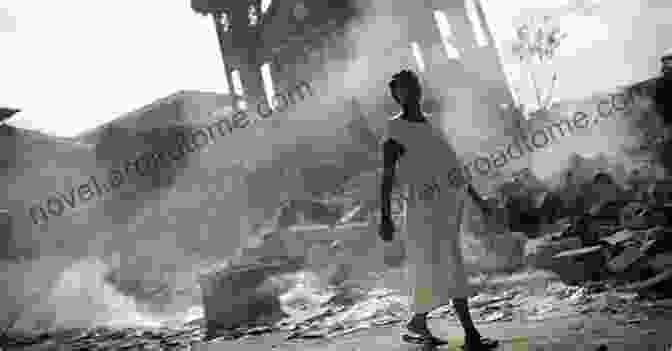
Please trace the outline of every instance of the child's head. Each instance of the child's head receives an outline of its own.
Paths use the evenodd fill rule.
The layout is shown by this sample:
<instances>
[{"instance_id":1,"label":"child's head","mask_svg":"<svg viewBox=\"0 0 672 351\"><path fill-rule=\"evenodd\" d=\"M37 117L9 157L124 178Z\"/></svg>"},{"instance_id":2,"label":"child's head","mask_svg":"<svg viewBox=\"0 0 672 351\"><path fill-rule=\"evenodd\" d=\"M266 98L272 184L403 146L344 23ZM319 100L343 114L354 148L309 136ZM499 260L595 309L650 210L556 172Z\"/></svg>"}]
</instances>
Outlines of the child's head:
<instances>
[{"instance_id":1,"label":"child's head","mask_svg":"<svg viewBox=\"0 0 672 351\"><path fill-rule=\"evenodd\" d=\"M391 94L395 101L401 105L404 105L408 103L416 103L420 101L422 93L421 90L420 82L416 74L409 70L403 70L396 74L395 74L389 84Z\"/></svg>"}]
</instances>

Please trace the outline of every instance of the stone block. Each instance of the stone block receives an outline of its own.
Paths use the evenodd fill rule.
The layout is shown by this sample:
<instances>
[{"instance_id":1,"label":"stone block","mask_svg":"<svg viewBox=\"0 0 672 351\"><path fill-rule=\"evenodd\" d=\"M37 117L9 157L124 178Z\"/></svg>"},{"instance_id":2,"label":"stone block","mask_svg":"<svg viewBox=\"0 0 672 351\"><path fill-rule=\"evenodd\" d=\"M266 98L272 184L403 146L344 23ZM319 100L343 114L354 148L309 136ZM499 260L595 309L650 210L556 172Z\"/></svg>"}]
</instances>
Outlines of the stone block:
<instances>
[{"instance_id":1,"label":"stone block","mask_svg":"<svg viewBox=\"0 0 672 351\"><path fill-rule=\"evenodd\" d=\"M606 259L606 248L600 245L574 250L570 250L562 252L553 256L553 262L551 270L558 274L563 281L569 284L574 284L589 280L595 280L599 279L603 271L604 264Z\"/></svg>"},{"instance_id":2,"label":"stone block","mask_svg":"<svg viewBox=\"0 0 672 351\"><path fill-rule=\"evenodd\" d=\"M208 333L221 329L231 329L257 321L262 317L266 320L275 318L279 320L284 315L277 294L262 287L263 283L272 276L279 273L295 271L300 267L300 263L296 262L252 265L242 267L233 267L201 277L200 284L203 297L204 312Z\"/></svg>"},{"instance_id":3,"label":"stone block","mask_svg":"<svg viewBox=\"0 0 672 351\"><path fill-rule=\"evenodd\" d=\"M641 259L644 255L640 247L636 246L628 246L618 255L610 260L607 265L607 268L612 272L618 273L623 271L636 262Z\"/></svg>"},{"instance_id":4,"label":"stone block","mask_svg":"<svg viewBox=\"0 0 672 351\"><path fill-rule=\"evenodd\" d=\"M550 268L553 264L553 256L564 251L578 249L582 246L581 239L573 237L559 240L551 240L548 238L542 238L527 240L525 247L525 264L537 268Z\"/></svg>"},{"instance_id":5,"label":"stone block","mask_svg":"<svg viewBox=\"0 0 672 351\"><path fill-rule=\"evenodd\" d=\"M600 239L600 240L609 244L610 245L615 246L637 238L641 237L640 232L633 231L628 229L626 229L617 232L611 235Z\"/></svg>"},{"instance_id":6,"label":"stone block","mask_svg":"<svg viewBox=\"0 0 672 351\"><path fill-rule=\"evenodd\" d=\"M524 255L527 238L523 233L512 233L495 234L485 237L474 238L467 235L463 236L463 253L468 270L473 273L478 272L489 272L489 273L510 271L520 267L524 262Z\"/></svg>"}]
</instances>

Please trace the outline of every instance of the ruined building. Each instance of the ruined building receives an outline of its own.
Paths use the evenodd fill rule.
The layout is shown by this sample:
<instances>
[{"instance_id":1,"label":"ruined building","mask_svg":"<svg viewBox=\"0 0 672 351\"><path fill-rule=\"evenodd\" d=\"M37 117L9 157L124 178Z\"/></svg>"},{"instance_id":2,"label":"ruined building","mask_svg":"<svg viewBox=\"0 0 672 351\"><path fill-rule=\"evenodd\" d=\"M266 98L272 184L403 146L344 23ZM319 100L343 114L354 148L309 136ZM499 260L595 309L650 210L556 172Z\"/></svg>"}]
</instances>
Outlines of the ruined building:
<instances>
[{"instance_id":1,"label":"ruined building","mask_svg":"<svg viewBox=\"0 0 672 351\"><path fill-rule=\"evenodd\" d=\"M240 108L252 108L251 101L262 101L283 110L287 94L276 93L295 90L297 82L320 80L337 65L347 73L348 65L364 56L377 57L384 55L386 63L367 66L370 76L361 79L376 82L370 88L376 92L352 92L352 97L362 103L364 115L374 129L381 126L381 116L393 114L397 108L387 92L385 82L375 78L386 77L403 68L412 68L424 79L425 111L441 117L444 128L453 137L466 158L476 157L472 150L488 150L506 143L509 138L520 132L522 117L513 107L514 100L499 58L498 51L479 0L425 1L409 10L403 2L391 2L385 9L375 8L379 13L399 19L400 26L408 22L407 41L394 38L374 38L377 46L368 52L352 28L363 30L376 27L375 18L367 11L383 2L355 1L237 1L192 0L191 5L194 11L212 18L229 86ZM329 94L339 83L333 81L325 88ZM465 128L456 129L456 120Z\"/></svg>"}]
</instances>

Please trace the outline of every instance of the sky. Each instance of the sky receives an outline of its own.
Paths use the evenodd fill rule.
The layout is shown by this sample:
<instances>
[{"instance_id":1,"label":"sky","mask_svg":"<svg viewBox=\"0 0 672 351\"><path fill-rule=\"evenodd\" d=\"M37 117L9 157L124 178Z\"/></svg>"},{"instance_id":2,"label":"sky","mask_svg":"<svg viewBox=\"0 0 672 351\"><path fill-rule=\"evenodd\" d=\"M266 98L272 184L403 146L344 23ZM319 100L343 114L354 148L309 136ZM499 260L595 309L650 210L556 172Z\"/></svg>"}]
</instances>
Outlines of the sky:
<instances>
[{"instance_id":1,"label":"sky","mask_svg":"<svg viewBox=\"0 0 672 351\"><path fill-rule=\"evenodd\" d=\"M541 16L547 14L560 15L555 21L568 36L558 49L557 56L550 67L536 71L541 78L541 86L550 87L550 72L557 72L559 78L554 91L555 100L576 99L604 90L648 79L659 73L659 56L672 46L672 37L666 34L672 30L669 19L672 14L672 4L663 0L635 0L631 1L611 0L522 0L508 1L505 6L499 0L482 0L493 34L501 47L500 52L506 70L510 77L512 89L520 89L523 102L532 102L534 94L528 79L526 66L519 65L508 48L515 32L514 28L531 16ZM569 11L570 8L593 8L593 11Z\"/></svg>"},{"instance_id":2,"label":"sky","mask_svg":"<svg viewBox=\"0 0 672 351\"><path fill-rule=\"evenodd\" d=\"M73 136L180 90L226 91L224 74L211 20L193 13L187 0L177 1L145 0L141 1L125 0L108 2L92 1L67 1L61 2L26 0L3 0L0 4L0 44L3 49L0 58L0 104L23 109L10 124L20 127L35 129L61 136Z\"/></svg>"},{"instance_id":3,"label":"sky","mask_svg":"<svg viewBox=\"0 0 672 351\"><path fill-rule=\"evenodd\" d=\"M48 2L32 0L4 0L0 5L0 98L1 105L23 109L9 124L66 137L74 136L158 99L182 90L198 90L224 93L228 90L211 20L192 13L188 0L170 1L149 0L141 1L122 0L111 2ZM585 0L599 5L593 16L574 14L562 16L560 25L569 35L560 52L555 64L560 77L556 91L557 99L580 97L597 90L646 79L657 73L659 54L672 46L672 38L666 35L672 28L664 24L672 14L672 5L666 5L664 0L621 1L617 0ZM512 39L514 25L529 15L575 5L580 0L483 0L487 18L501 49L506 70L524 101L531 93L517 64L507 54L507 40Z\"/></svg>"}]
</instances>

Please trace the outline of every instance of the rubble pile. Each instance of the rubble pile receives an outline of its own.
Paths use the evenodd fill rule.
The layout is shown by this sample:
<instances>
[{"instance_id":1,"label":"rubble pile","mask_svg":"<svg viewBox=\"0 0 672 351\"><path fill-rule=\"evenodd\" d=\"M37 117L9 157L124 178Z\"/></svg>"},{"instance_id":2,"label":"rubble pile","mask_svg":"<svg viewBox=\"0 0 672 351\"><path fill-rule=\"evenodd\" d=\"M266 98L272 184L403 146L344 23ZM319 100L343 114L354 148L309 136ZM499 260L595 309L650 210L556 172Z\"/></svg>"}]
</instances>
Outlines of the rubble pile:
<instances>
[{"instance_id":1,"label":"rubble pile","mask_svg":"<svg viewBox=\"0 0 672 351\"><path fill-rule=\"evenodd\" d=\"M568 232L552 234L533 243L528 243L526 258L530 264L545 269L549 269L559 274L563 280L573 284L582 282L609 279L615 279L631 283L626 289L642 290L652 288L660 288L672 278L672 248L670 244L672 236L672 227L656 226L646 229L633 229L613 227L609 230L597 228L603 232L589 234L598 238L593 245L587 245L579 238L565 235Z\"/></svg>"},{"instance_id":2,"label":"rubble pile","mask_svg":"<svg viewBox=\"0 0 672 351\"><path fill-rule=\"evenodd\" d=\"M115 328L101 327L90 329L80 329L54 332L35 335L12 335L5 343L6 350L46 350L63 348L72 351L83 350L92 351L115 350L188 350L194 345L200 343L206 330L198 325L192 324L180 328L150 329L126 328Z\"/></svg>"},{"instance_id":3,"label":"rubble pile","mask_svg":"<svg viewBox=\"0 0 672 351\"><path fill-rule=\"evenodd\" d=\"M603 184L597 182L586 187L586 193L593 194L590 198L579 202L583 204L580 214L556 221L555 225L560 225L559 230L529 240L526 245L526 264L541 269L547 269L559 274L564 281L570 284L608 279L618 280L626 284L622 289L630 291L666 291L672 281L672 223L670 219L672 204L672 187L665 186L671 182L665 180L656 182L650 186L648 192L639 194L623 192L604 174L600 174ZM598 188L608 186L612 191L591 191L591 186Z\"/></svg>"},{"instance_id":4,"label":"rubble pile","mask_svg":"<svg viewBox=\"0 0 672 351\"><path fill-rule=\"evenodd\" d=\"M286 341L297 342L307 339L330 339L379 326L400 325L409 317L410 298L398 291L380 288L367 290L351 288L331 292L313 304L295 305L289 316L279 321L260 321L233 329L218 331L215 335L207 336L204 319L199 319L174 328L102 328L70 330L32 335L12 335L5 344L7 350L45 350L60 346L70 350L188 350L196 344L253 337L273 333L282 333ZM479 324L506 321L516 321L522 323L561 317L575 314L606 313L624 324L637 324L658 312L672 313L672 299L655 300L633 292L623 292L618 290L619 283L614 281L591 282L580 285L568 285L557 279L536 275L534 271L521 273L526 283L499 284L496 278L483 282L479 293L469 299L470 308L475 322ZM458 321L452 306L446 305L433 311L428 318Z\"/></svg>"},{"instance_id":5,"label":"rubble pile","mask_svg":"<svg viewBox=\"0 0 672 351\"><path fill-rule=\"evenodd\" d=\"M494 277L480 282L479 294L469 299L473 318L476 323L539 321L574 314L600 313L609 315L625 324L635 324L647 319L650 314L672 309L672 299L664 300L672 280L672 227L669 221L669 198L660 187L651 201L620 199L598 203L581 215L555 221L552 226L546 223L545 228L554 228L548 234L534 235L522 238L520 242L525 242L525 263L532 271L509 274L499 282ZM0 345L5 349L44 350L63 346L72 350L187 350L196 344L243 338L272 333L281 333L285 340L328 339L379 326L403 324L409 314L410 299L405 292L389 289L390 285L381 283L365 288L359 285L322 288L312 291L301 288L296 296L280 288L290 303L276 297L278 290L268 294L270 310L261 312L274 318L257 319L241 324L232 320L229 327L206 328L208 316L178 327L153 329L127 328L101 328L44 333L39 335L7 335ZM249 311L250 303L262 307L261 300L242 304L240 289L256 291L267 285L258 283L271 272L275 273L299 267L301 263L278 258L246 265L241 265L216 279L207 281L218 284L203 287L205 300L218 308L210 311L230 313L233 305ZM458 321L452 306L446 305L432 312L428 318ZM260 277L246 287L231 282L240 282L241 271ZM225 290L229 287L227 299L212 299L214 289ZM536 279L535 272L554 272ZM515 275L521 275L523 282L513 282ZM491 266L505 264L492 258ZM502 244L493 239L493 245L501 248Z\"/></svg>"},{"instance_id":6,"label":"rubble pile","mask_svg":"<svg viewBox=\"0 0 672 351\"><path fill-rule=\"evenodd\" d=\"M532 279L526 284L504 287L500 285L490 287L484 286L480 293L469 299L470 309L475 322L480 324L504 321L537 321L575 314L595 312L626 315L625 320L644 319L645 315L641 307L645 303L641 296L635 293L626 293L613 290L616 284L612 282L597 282L571 286L559 280ZM401 325L409 315L410 298L394 290L383 289L374 289L345 304L337 303L338 300L345 301L338 295L316 308L299 315L292 315L274 326L277 330L289 332L288 340L323 338L331 338L382 325ZM430 312L429 319L446 319L458 321L452 306L447 305ZM659 305L655 302L649 302L650 306Z\"/></svg>"}]
</instances>

